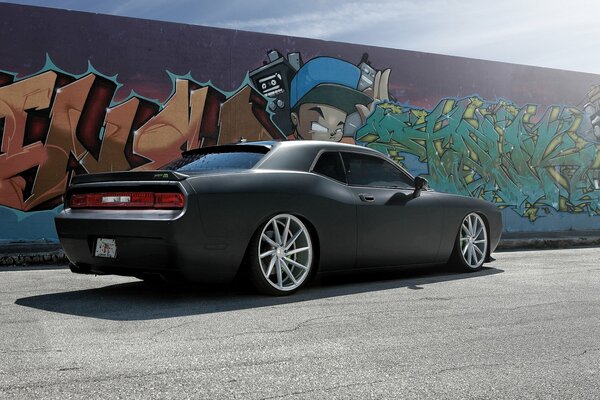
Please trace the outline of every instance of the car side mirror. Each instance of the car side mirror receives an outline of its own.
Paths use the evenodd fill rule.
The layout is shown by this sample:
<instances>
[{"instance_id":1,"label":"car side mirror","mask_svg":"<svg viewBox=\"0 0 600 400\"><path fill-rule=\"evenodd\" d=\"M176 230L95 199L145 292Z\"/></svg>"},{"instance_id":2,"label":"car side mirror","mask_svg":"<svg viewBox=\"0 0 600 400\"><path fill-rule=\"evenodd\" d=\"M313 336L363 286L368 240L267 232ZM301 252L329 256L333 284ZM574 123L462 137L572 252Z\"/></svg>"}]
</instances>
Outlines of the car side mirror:
<instances>
[{"instance_id":1,"label":"car side mirror","mask_svg":"<svg viewBox=\"0 0 600 400\"><path fill-rule=\"evenodd\" d=\"M416 198L420 196L421 191L427 188L428 182L426 179L421 177L422 176L417 176L414 180L414 187L413 198Z\"/></svg>"}]
</instances>

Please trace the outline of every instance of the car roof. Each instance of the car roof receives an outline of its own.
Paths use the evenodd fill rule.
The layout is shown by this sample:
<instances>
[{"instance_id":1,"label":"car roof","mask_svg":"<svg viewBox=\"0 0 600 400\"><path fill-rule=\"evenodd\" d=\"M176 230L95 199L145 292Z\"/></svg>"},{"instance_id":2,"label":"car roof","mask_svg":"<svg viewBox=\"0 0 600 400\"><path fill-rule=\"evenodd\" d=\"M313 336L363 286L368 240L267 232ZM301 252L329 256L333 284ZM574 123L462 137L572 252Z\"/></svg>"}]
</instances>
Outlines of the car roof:
<instances>
[{"instance_id":1,"label":"car roof","mask_svg":"<svg viewBox=\"0 0 600 400\"><path fill-rule=\"evenodd\" d=\"M355 152L372 155L383 158L386 158L383 154L367 147L344 143L312 140L291 140L289 141L252 141L221 145L204 147L184 152L183 155L196 154L204 154L222 152L232 152L247 151L261 153L266 153L265 157L255 166L255 169L270 170L309 171L312 166L314 161L318 154L324 151L340 151Z\"/></svg>"},{"instance_id":2,"label":"car roof","mask_svg":"<svg viewBox=\"0 0 600 400\"><path fill-rule=\"evenodd\" d=\"M251 141L203 147L186 151L182 154L198 154L231 150L233 151L245 147L263 148L270 149L282 147L284 148L313 149L335 151L353 151L366 152L373 154L381 155L381 153L366 147L345 143L324 141L312 140L297 140L279 141L274 140L270 141Z\"/></svg>"},{"instance_id":3,"label":"car roof","mask_svg":"<svg viewBox=\"0 0 600 400\"><path fill-rule=\"evenodd\" d=\"M244 142L235 144L236 146L241 145L252 145L265 146L271 148L279 147L286 148L313 149L335 151L355 151L364 152L381 155L381 153L367 147L346 143L315 140L289 140L285 141L266 141Z\"/></svg>"},{"instance_id":4,"label":"car roof","mask_svg":"<svg viewBox=\"0 0 600 400\"><path fill-rule=\"evenodd\" d=\"M255 168L260 169L284 170L305 171L309 171L317 155L324 151L343 151L364 153L384 158L384 155L372 149L361 146L350 144L334 142L309 140L291 140L293 141L270 142L266 142L272 149L261 162Z\"/></svg>"}]
</instances>

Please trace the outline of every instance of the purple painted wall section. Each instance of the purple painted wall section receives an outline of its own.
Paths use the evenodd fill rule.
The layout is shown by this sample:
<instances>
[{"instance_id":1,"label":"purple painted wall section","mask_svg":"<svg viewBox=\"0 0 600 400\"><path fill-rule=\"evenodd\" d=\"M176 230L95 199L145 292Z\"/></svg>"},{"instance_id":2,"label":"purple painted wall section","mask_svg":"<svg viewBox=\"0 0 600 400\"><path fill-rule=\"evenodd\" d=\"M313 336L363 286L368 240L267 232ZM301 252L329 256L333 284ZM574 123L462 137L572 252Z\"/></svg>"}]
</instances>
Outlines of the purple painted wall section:
<instances>
[{"instance_id":1,"label":"purple painted wall section","mask_svg":"<svg viewBox=\"0 0 600 400\"><path fill-rule=\"evenodd\" d=\"M596 75L416 52L239 31L42 8L2 4L2 20L0 24L3 40L1 69L16 72L22 77L36 73L45 65L45 53L49 54L55 64L71 74L86 73L88 61L99 71L108 76L118 75L125 97L131 89L146 97L164 99L172 90L164 71L184 75L190 70L195 79L201 82L211 81L215 86L227 91L235 90L243 83L246 73L262 65L267 50L276 49L283 54L299 52L306 61L317 56L330 56L357 63L365 52L369 54L373 64L381 69L391 68L393 72L390 87L391 94L401 102L426 107L434 106L440 99L448 96L463 97L477 93L485 99L505 98L519 104L580 104L591 85L599 83Z\"/></svg>"},{"instance_id":2,"label":"purple painted wall section","mask_svg":"<svg viewBox=\"0 0 600 400\"><path fill-rule=\"evenodd\" d=\"M181 150L234 141L242 136L248 139L323 139L347 141L373 147L395 159L415 174L427 175L434 188L484 198L504 209L507 231L537 231L596 228L600 207L600 159L598 155L600 131L598 75L358 45L7 4L0 4L0 227L0 241L56 239L51 219L60 209L61 196L73 175L101 171L157 168L176 157ZM336 129L302 109L303 104L317 105L325 116L342 124ZM315 89L339 77L337 96ZM484 158L496 150L498 163ZM306 76L319 76L320 81L310 83Z\"/></svg>"}]
</instances>

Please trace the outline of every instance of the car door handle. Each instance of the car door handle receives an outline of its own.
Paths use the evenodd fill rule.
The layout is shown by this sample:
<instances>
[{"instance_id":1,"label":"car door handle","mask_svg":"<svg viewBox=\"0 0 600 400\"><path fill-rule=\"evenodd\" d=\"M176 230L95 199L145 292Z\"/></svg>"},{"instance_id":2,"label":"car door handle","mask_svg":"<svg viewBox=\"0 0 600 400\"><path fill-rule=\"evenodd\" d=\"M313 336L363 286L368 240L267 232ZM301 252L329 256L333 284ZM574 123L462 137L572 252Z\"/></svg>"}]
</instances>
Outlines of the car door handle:
<instances>
[{"instance_id":1,"label":"car door handle","mask_svg":"<svg viewBox=\"0 0 600 400\"><path fill-rule=\"evenodd\" d=\"M367 194L359 194L359 198L364 202L372 202L376 199L375 198L373 195Z\"/></svg>"}]
</instances>

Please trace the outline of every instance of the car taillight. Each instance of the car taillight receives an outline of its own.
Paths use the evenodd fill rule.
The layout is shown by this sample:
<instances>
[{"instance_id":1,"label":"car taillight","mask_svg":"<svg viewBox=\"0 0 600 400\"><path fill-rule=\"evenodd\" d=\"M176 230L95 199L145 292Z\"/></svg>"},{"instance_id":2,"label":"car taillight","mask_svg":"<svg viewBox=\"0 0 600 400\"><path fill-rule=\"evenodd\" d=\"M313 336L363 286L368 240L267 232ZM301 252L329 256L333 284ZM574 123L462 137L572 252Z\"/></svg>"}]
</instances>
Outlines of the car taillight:
<instances>
[{"instance_id":1,"label":"car taillight","mask_svg":"<svg viewBox=\"0 0 600 400\"><path fill-rule=\"evenodd\" d=\"M179 209L183 208L184 204L184 198L183 194L179 193L155 193L155 197L154 206L156 208L172 208Z\"/></svg>"},{"instance_id":2,"label":"car taillight","mask_svg":"<svg viewBox=\"0 0 600 400\"><path fill-rule=\"evenodd\" d=\"M183 193L165 193L143 192L109 192L107 193L96 193L74 194L70 197L69 206L72 208L139 208L146 209L150 208L171 209L183 209L185 200Z\"/></svg>"}]
</instances>

